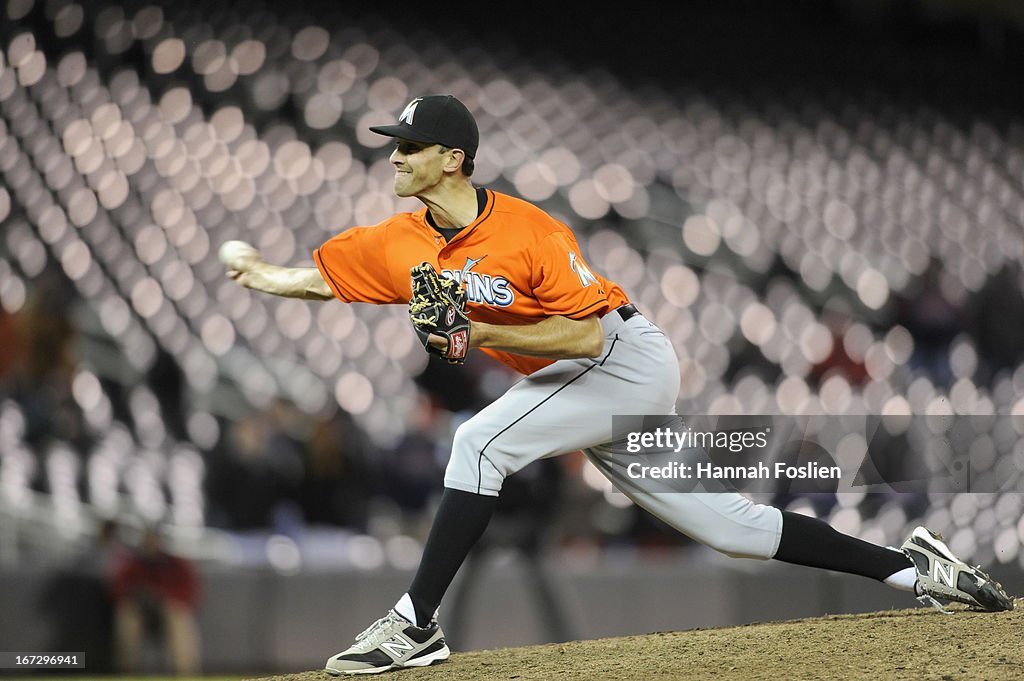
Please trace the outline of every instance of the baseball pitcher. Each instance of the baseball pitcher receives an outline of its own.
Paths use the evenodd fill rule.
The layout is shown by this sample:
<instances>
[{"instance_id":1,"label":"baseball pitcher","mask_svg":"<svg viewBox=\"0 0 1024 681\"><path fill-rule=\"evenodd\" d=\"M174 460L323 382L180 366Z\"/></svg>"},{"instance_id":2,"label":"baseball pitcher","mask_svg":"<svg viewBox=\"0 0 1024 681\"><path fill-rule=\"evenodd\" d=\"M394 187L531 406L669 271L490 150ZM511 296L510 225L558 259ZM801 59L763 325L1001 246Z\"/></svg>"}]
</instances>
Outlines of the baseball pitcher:
<instances>
[{"instance_id":1,"label":"baseball pitcher","mask_svg":"<svg viewBox=\"0 0 1024 681\"><path fill-rule=\"evenodd\" d=\"M468 553L488 525L505 478L536 460L579 450L631 500L686 535L730 556L776 560L865 576L914 593L939 607L938 599L958 601L988 611L1011 609L1014 601L988 575L956 558L938 536L919 527L899 550L875 545L837 532L823 521L754 503L736 492L660 493L647 490L625 473L632 456L612 433L612 415L674 414L680 380L678 362L670 340L633 305L622 287L589 267L570 228L524 200L473 185L471 178L480 135L474 117L464 104L451 95L430 95L411 100L395 124L370 128L393 139L394 190L399 197L417 197L425 206L416 212L397 214L376 225L350 228L321 245L313 254L316 268L289 268L264 263L254 249L244 250L228 263L228 275L243 286L281 296L319 300L408 305L411 322L426 351L459 365L477 348L526 376L458 429L444 479L445 488L415 577L387 614L362 632L351 647L327 659L326 670L333 675L372 673L441 662L451 654L436 617L441 600Z\"/></svg>"}]
</instances>

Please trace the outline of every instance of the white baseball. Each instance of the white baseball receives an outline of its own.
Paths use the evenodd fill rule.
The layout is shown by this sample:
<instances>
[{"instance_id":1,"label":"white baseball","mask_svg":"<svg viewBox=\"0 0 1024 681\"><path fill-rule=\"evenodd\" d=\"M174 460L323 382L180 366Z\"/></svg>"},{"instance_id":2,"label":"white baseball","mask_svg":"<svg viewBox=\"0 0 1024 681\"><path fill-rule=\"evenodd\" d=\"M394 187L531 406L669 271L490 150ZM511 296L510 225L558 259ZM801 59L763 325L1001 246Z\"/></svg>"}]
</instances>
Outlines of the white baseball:
<instances>
[{"instance_id":1,"label":"white baseball","mask_svg":"<svg viewBox=\"0 0 1024 681\"><path fill-rule=\"evenodd\" d=\"M242 270L260 257L257 249L248 243L240 240L231 240L223 243L218 252L218 257L220 261L231 269Z\"/></svg>"}]
</instances>

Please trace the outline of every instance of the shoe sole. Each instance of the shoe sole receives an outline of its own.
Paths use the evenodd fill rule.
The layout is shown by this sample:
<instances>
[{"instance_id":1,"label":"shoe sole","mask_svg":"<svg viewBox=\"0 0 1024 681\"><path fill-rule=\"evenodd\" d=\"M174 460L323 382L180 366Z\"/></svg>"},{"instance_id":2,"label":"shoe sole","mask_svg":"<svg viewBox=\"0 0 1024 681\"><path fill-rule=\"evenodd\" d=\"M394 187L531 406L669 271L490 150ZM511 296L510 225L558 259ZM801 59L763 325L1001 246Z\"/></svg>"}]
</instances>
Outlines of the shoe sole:
<instances>
[{"instance_id":1,"label":"shoe sole","mask_svg":"<svg viewBox=\"0 0 1024 681\"><path fill-rule=\"evenodd\" d=\"M980 608L988 612L1009 611L1014 609L1014 601L1005 591L999 583L994 581L985 573L981 571L980 575L972 575L973 589L968 592L979 604ZM984 585L978 586L977 582L979 577L985 580Z\"/></svg>"},{"instance_id":2,"label":"shoe sole","mask_svg":"<svg viewBox=\"0 0 1024 681\"><path fill-rule=\"evenodd\" d=\"M920 554L926 553L957 565L960 577L967 577L968 585L960 586L959 581L955 587L937 584L937 592L930 595L963 603L974 609L989 612L1009 611L1014 609L1014 599L1009 596L998 582L994 581L989 575L978 567L971 567L952 554L941 537L923 528L918 528L904 545L904 551L920 571L920 566L917 561L909 552L915 550ZM959 593L965 594L975 601L973 603L959 597ZM934 582L926 570L923 576ZM926 564L930 567L933 558L929 557ZM913 543L913 548L906 546Z\"/></svg>"},{"instance_id":3,"label":"shoe sole","mask_svg":"<svg viewBox=\"0 0 1024 681\"><path fill-rule=\"evenodd\" d=\"M425 667L440 663L448 659L450 655L450 649L446 646L432 653L413 660L405 664L392 664L385 667L370 668L353 670L339 670L326 667L324 671L333 676L365 675L376 674L394 670L412 667Z\"/></svg>"}]
</instances>

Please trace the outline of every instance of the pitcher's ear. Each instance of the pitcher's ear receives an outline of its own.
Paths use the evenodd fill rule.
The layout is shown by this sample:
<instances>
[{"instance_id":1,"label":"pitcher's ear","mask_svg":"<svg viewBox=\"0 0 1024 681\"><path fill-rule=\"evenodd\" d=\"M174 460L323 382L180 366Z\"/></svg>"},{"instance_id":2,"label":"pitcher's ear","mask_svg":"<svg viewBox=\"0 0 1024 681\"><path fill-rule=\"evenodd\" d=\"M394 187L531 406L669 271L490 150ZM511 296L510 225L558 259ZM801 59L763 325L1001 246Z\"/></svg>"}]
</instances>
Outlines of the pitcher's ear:
<instances>
[{"instance_id":1,"label":"pitcher's ear","mask_svg":"<svg viewBox=\"0 0 1024 681\"><path fill-rule=\"evenodd\" d=\"M465 153L463 150L456 148L446 148L442 147L442 153L446 153L448 156L445 163L444 169L447 171L454 172L459 170L463 163L466 157Z\"/></svg>"}]
</instances>

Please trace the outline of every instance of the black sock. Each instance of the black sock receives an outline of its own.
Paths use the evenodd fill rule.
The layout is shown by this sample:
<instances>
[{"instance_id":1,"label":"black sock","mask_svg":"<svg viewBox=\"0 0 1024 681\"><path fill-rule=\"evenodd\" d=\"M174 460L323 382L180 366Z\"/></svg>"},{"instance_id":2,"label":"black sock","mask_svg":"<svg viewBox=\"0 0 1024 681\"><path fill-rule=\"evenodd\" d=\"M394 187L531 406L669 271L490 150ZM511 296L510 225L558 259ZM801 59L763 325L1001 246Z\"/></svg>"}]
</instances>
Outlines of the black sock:
<instances>
[{"instance_id":1,"label":"black sock","mask_svg":"<svg viewBox=\"0 0 1024 681\"><path fill-rule=\"evenodd\" d=\"M840 533L823 521L799 514L783 511L783 524L780 544L774 558L789 563L859 575L883 581L891 575L913 565L905 554Z\"/></svg>"},{"instance_id":2,"label":"black sock","mask_svg":"<svg viewBox=\"0 0 1024 681\"><path fill-rule=\"evenodd\" d=\"M429 623L457 572L472 548L487 527L498 501L498 497L477 494L446 488L443 494L429 533L418 569L408 592L416 613L417 620L416 625L422 627Z\"/></svg>"}]
</instances>

